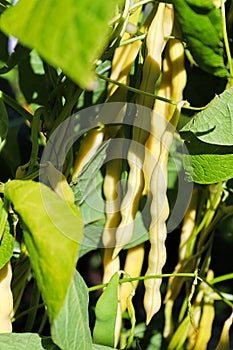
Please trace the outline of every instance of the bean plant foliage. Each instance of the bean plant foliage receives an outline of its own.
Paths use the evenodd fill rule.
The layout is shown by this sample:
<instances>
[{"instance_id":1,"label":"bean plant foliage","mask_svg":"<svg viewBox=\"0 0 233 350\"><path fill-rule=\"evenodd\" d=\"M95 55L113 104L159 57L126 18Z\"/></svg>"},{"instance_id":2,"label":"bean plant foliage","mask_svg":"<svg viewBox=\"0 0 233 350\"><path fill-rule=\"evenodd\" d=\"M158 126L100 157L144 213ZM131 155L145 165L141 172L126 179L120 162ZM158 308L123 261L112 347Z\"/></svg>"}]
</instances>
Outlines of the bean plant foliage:
<instances>
[{"instance_id":1,"label":"bean plant foliage","mask_svg":"<svg viewBox=\"0 0 233 350\"><path fill-rule=\"evenodd\" d=\"M84 350L135 349L139 350L166 349L229 349L233 346L232 327L233 291L232 287L233 209L233 69L232 52L233 30L233 0L178 0L174 1L134 0L63 1L47 0L0 0L0 282L0 348L6 350L43 349Z\"/></svg>"}]
</instances>

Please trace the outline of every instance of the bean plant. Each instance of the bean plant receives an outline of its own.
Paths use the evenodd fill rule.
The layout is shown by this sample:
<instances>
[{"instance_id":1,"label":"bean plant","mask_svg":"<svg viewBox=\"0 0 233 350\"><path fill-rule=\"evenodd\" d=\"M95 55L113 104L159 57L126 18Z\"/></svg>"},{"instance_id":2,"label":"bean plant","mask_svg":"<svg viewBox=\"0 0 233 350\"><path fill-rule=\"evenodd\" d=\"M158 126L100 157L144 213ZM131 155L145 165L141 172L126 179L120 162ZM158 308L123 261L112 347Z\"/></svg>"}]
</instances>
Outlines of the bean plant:
<instances>
[{"instance_id":1,"label":"bean plant","mask_svg":"<svg viewBox=\"0 0 233 350\"><path fill-rule=\"evenodd\" d=\"M89 350L105 349L170 350L229 349L233 347L232 324L233 291L232 287L233 209L233 68L232 53L233 31L233 0L178 0L174 1L136 0L61 1L49 0L0 0L0 294L0 348L6 350L36 349Z\"/></svg>"}]
</instances>

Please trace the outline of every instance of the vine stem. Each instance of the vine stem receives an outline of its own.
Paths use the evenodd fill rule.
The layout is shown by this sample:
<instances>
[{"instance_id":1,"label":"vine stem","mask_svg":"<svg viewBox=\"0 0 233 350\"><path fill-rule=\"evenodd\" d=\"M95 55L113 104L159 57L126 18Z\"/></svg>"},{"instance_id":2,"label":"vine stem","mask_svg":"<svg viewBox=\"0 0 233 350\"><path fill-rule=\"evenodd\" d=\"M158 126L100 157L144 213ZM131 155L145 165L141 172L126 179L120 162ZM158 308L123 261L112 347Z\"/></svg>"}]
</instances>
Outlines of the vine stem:
<instances>
[{"instance_id":1,"label":"vine stem","mask_svg":"<svg viewBox=\"0 0 233 350\"><path fill-rule=\"evenodd\" d=\"M30 113L24 108L15 101L15 100L5 93L1 91L0 92L4 102L11 107L22 116L27 120L30 122L32 122L33 117L31 113Z\"/></svg>"},{"instance_id":2,"label":"vine stem","mask_svg":"<svg viewBox=\"0 0 233 350\"><path fill-rule=\"evenodd\" d=\"M194 278L193 284L197 285L197 281L198 281L202 282L208 285L221 299L226 304L230 307L233 308L233 304L227 299L225 298L223 294L214 287L212 281L208 281L204 278L200 277L196 272L192 273L175 273L163 274L153 275L141 276L130 278L123 278L119 280L119 284L132 282L135 281L139 281L149 279L171 277L183 277ZM109 283L104 283L88 288L88 291L91 292L99 290L107 287ZM228 277L227 279L230 279L229 278L228 274L226 277Z\"/></svg>"},{"instance_id":3,"label":"vine stem","mask_svg":"<svg viewBox=\"0 0 233 350\"><path fill-rule=\"evenodd\" d=\"M227 30L226 22L225 5L225 1L223 0L221 0L221 5L222 19L222 23L223 37L226 51L228 63L229 64L230 78L232 81L233 77L233 69L231 53L228 39Z\"/></svg>"},{"instance_id":4,"label":"vine stem","mask_svg":"<svg viewBox=\"0 0 233 350\"><path fill-rule=\"evenodd\" d=\"M177 105L177 102L169 99L167 99L163 97L152 94L136 88L126 85L114 80L104 76L105 75L98 74L97 75L99 78L111 83L112 83L120 87L128 90L133 92L137 94L139 94L156 99L175 105Z\"/></svg>"},{"instance_id":5,"label":"vine stem","mask_svg":"<svg viewBox=\"0 0 233 350\"><path fill-rule=\"evenodd\" d=\"M100 74L96 73L97 77L111 83L116 85L122 88L138 94L144 95L144 96L163 101L163 102L168 103L173 105L177 105L181 102L179 102L169 99L150 93L144 91L125 84L123 84L117 81ZM182 107L182 108L187 109L198 111L202 110L208 107L210 105L209 104L205 106L201 107L194 107L190 106L188 102L186 100L184 104Z\"/></svg>"},{"instance_id":6,"label":"vine stem","mask_svg":"<svg viewBox=\"0 0 233 350\"><path fill-rule=\"evenodd\" d=\"M130 278L123 278L119 280L119 282L120 284L129 282L138 281L149 279L159 278L170 277L174 276L177 277L186 277L195 278L202 282L204 280L198 276L197 275L196 273L178 273L176 274L172 273L170 274L162 274L152 275L142 276ZM104 283L99 285L98 285L88 288L89 293L90 292L98 290L104 288L108 286L108 283Z\"/></svg>"}]
</instances>

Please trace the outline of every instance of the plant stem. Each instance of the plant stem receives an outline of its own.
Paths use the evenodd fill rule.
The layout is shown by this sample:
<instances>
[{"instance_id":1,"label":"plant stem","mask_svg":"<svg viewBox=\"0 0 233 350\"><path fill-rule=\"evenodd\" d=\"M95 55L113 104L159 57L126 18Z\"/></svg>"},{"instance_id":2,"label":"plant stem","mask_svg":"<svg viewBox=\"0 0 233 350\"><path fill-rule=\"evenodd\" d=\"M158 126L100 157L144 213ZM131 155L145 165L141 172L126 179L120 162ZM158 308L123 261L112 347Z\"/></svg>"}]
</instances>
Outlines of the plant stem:
<instances>
[{"instance_id":1,"label":"plant stem","mask_svg":"<svg viewBox=\"0 0 233 350\"><path fill-rule=\"evenodd\" d=\"M221 292L219 292L213 285L213 281L217 279L215 279L210 282L209 282L205 279L199 276L198 276L196 272L192 273L176 273L164 274L152 275L142 276L130 278L123 278L119 280L119 284L126 283L135 281L139 281L149 279L169 277L183 277L194 278L194 282L198 280L206 284L217 294L218 294L222 301L232 308L233 308L233 304L223 296ZM88 291L91 292L101 289L102 289L108 286L108 283L98 285L88 288ZM233 277L232 274L228 274L231 275L231 279Z\"/></svg>"},{"instance_id":2,"label":"plant stem","mask_svg":"<svg viewBox=\"0 0 233 350\"><path fill-rule=\"evenodd\" d=\"M143 40L146 36L146 34L142 34L142 35L131 38L127 40L123 41L119 44L119 47L126 45L127 45L134 42L139 40Z\"/></svg>"},{"instance_id":3,"label":"plant stem","mask_svg":"<svg viewBox=\"0 0 233 350\"><path fill-rule=\"evenodd\" d=\"M43 307L46 305L43 303L39 303L41 304L38 304L34 306L33 306L26 310L22 312L18 315L13 317L14 318L10 321L13 322L14 322L20 318L24 316L29 314L30 312L34 310L38 310L38 309Z\"/></svg>"},{"instance_id":4,"label":"plant stem","mask_svg":"<svg viewBox=\"0 0 233 350\"><path fill-rule=\"evenodd\" d=\"M173 273L169 274L164 274L152 275L142 276L130 278L123 278L119 280L119 284L124 283L130 282L143 280L150 279L168 277L173 277L171 276L180 277L185 277L196 278L202 281L202 279L196 275L196 273ZM95 291L103 288L107 287L108 283L104 283L104 284L97 285L89 288L88 289L89 292Z\"/></svg>"},{"instance_id":5,"label":"plant stem","mask_svg":"<svg viewBox=\"0 0 233 350\"><path fill-rule=\"evenodd\" d=\"M213 278L209 283L212 285L213 284L219 283L230 279L233 279L233 273L228 273L230 274L227 274Z\"/></svg>"},{"instance_id":6,"label":"plant stem","mask_svg":"<svg viewBox=\"0 0 233 350\"><path fill-rule=\"evenodd\" d=\"M8 95L1 91L2 97L4 102L14 109L17 112L27 120L30 122L31 122L33 117L26 109L21 106L12 98Z\"/></svg>"},{"instance_id":7,"label":"plant stem","mask_svg":"<svg viewBox=\"0 0 233 350\"><path fill-rule=\"evenodd\" d=\"M125 84L123 84L117 81L98 73L96 74L99 78L116 85L122 88L138 94L144 95L144 96L153 98L155 100L160 100L166 103L168 103L174 105L178 105L179 102L156 95L144 91L130 86ZM185 104L181 107L184 109L186 109L198 111L202 110L208 107L210 105L209 104L205 106L199 107L194 107L190 106L188 102L185 101Z\"/></svg>"},{"instance_id":8,"label":"plant stem","mask_svg":"<svg viewBox=\"0 0 233 350\"><path fill-rule=\"evenodd\" d=\"M230 76L230 81L232 81L233 77L233 69L231 53L228 38L227 31L226 20L225 7L224 0L221 0L221 4L222 18L222 24L223 24L222 28L223 32L223 36L226 52L228 62L229 66ZM229 84L232 85L233 82Z\"/></svg>"},{"instance_id":9,"label":"plant stem","mask_svg":"<svg viewBox=\"0 0 233 350\"><path fill-rule=\"evenodd\" d=\"M170 104L177 105L177 102L173 100L168 99L163 97L152 94L136 88L126 85L114 80L104 76L105 75L98 74L97 75L99 78L111 83L112 83L124 89L128 90L137 94L139 94L156 99L163 101Z\"/></svg>"}]
</instances>

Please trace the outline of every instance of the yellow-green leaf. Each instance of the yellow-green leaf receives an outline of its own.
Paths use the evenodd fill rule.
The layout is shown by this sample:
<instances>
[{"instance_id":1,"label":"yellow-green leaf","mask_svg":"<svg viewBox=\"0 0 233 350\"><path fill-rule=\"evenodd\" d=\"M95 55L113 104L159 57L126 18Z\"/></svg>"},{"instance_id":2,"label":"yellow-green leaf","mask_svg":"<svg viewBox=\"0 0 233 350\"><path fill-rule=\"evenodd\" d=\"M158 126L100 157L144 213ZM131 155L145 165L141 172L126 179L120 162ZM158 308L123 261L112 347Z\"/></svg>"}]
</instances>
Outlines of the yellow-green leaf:
<instances>
[{"instance_id":1,"label":"yellow-green leaf","mask_svg":"<svg viewBox=\"0 0 233 350\"><path fill-rule=\"evenodd\" d=\"M25 242L29 253L32 266L34 270L37 281L48 310L50 321L53 321L58 314L65 300L68 289L72 279L76 264L79 246L82 239L83 224L78 209L74 206L73 208L63 200L54 192L45 185L30 180L28 181L15 180L8 182L5 186L5 196L12 202L15 212L19 215L21 224L23 228Z\"/></svg>"},{"instance_id":2,"label":"yellow-green leaf","mask_svg":"<svg viewBox=\"0 0 233 350\"><path fill-rule=\"evenodd\" d=\"M84 0L80 1L74 0L59 1L55 0L20 0L16 5L6 10L3 14L1 20L1 30L16 37L25 45L31 48L35 48L41 56L51 64L62 68L64 72L84 88L91 88L95 79L94 70L94 61L99 58L107 42L110 28L108 25L109 20L114 16L115 7L118 1L114 0L104 0L92 1Z\"/></svg>"}]
</instances>

